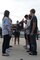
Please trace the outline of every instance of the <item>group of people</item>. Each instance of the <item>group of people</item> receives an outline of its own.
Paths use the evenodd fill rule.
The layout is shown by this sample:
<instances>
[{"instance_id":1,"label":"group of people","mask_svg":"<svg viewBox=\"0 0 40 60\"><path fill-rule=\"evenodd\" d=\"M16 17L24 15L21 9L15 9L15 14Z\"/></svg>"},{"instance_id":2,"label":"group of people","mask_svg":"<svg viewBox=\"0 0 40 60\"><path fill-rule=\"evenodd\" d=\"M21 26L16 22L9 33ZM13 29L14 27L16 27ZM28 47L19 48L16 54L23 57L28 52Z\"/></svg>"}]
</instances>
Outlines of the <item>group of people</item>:
<instances>
[{"instance_id":1,"label":"group of people","mask_svg":"<svg viewBox=\"0 0 40 60\"><path fill-rule=\"evenodd\" d=\"M30 12L30 14L28 16L27 14L24 16L25 20L23 19L20 25L19 21L17 21L16 30L15 28L14 37L15 37L14 44L16 44L16 38L18 38L18 46L19 44L20 31L21 25L22 23L22 28L24 23L25 23L25 26L23 30L24 30L25 41L26 45L25 48L27 49L27 53L28 51L30 55L37 55L37 45L36 41L37 33L37 17L35 15L35 11L36 13L35 9L31 9ZM11 47L13 46L10 46L10 41L12 34L13 31L12 26L12 21L9 16L10 12L7 10L5 10L3 19L2 20L2 32L3 38L2 51L2 56L9 56L9 54L5 51L7 50ZM29 45L29 50L28 48Z\"/></svg>"},{"instance_id":2,"label":"group of people","mask_svg":"<svg viewBox=\"0 0 40 60\"><path fill-rule=\"evenodd\" d=\"M36 13L35 9L31 9L30 11L30 15L26 15L24 16L26 19L25 24L26 24L24 29L25 31L25 36L26 44L25 48L27 49L27 52L29 52L29 55L37 55L37 45L36 41L37 35L37 27L38 29L37 24L37 17L35 15L35 11ZM28 48L29 48L29 49L28 50Z\"/></svg>"}]
</instances>

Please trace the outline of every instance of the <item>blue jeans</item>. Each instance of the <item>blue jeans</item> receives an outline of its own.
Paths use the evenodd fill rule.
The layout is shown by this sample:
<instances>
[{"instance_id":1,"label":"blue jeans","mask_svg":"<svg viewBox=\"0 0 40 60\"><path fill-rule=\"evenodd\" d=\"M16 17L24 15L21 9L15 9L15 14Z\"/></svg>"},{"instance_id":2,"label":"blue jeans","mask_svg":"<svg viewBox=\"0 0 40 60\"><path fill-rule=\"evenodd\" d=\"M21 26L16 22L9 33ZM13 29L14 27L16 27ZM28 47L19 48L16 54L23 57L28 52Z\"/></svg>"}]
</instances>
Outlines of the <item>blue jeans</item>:
<instances>
[{"instance_id":1,"label":"blue jeans","mask_svg":"<svg viewBox=\"0 0 40 60\"><path fill-rule=\"evenodd\" d=\"M31 51L32 53L36 53L37 51L37 47L36 38L36 34L32 34L34 35L30 36L31 38L30 42L31 40Z\"/></svg>"}]
</instances>

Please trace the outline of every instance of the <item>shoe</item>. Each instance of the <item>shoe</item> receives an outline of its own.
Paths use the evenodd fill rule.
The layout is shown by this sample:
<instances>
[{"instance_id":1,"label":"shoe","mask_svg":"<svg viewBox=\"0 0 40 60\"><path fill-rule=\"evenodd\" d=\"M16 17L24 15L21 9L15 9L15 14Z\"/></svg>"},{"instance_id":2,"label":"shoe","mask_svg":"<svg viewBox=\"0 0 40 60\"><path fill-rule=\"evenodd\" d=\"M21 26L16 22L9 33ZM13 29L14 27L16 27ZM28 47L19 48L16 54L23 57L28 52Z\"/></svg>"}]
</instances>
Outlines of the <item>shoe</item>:
<instances>
[{"instance_id":1,"label":"shoe","mask_svg":"<svg viewBox=\"0 0 40 60\"><path fill-rule=\"evenodd\" d=\"M9 48L5 50L7 51L5 52L10 52L11 50L11 48Z\"/></svg>"},{"instance_id":2,"label":"shoe","mask_svg":"<svg viewBox=\"0 0 40 60\"><path fill-rule=\"evenodd\" d=\"M31 53L30 51L29 55L37 55L37 53Z\"/></svg>"},{"instance_id":3,"label":"shoe","mask_svg":"<svg viewBox=\"0 0 40 60\"><path fill-rule=\"evenodd\" d=\"M3 53L2 56L9 56L9 54L7 53Z\"/></svg>"},{"instance_id":4,"label":"shoe","mask_svg":"<svg viewBox=\"0 0 40 60\"><path fill-rule=\"evenodd\" d=\"M10 44L9 48L12 47Z\"/></svg>"}]
</instances>

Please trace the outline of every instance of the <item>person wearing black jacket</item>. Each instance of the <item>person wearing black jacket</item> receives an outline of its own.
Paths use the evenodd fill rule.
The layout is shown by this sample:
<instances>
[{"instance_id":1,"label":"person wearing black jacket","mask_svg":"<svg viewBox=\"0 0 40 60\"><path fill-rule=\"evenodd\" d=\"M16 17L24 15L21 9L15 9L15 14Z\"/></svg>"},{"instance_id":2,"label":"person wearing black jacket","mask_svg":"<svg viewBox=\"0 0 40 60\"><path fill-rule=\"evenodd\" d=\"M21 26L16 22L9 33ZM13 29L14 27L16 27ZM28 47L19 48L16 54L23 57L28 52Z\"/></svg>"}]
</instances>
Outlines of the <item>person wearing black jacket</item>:
<instances>
[{"instance_id":1,"label":"person wearing black jacket","mask_svg":"<svg viewBox=\"0 0 40 60\"><path fill-rule=\"evenodd\" d=\"M18 20L17 23L16 28L14 34L15 32L14 37L15 37L14 44L16 44L16 39L18 39L18 44L19 46L19 41L20 33L19 22Z\"/></svg>"}]
</instances>

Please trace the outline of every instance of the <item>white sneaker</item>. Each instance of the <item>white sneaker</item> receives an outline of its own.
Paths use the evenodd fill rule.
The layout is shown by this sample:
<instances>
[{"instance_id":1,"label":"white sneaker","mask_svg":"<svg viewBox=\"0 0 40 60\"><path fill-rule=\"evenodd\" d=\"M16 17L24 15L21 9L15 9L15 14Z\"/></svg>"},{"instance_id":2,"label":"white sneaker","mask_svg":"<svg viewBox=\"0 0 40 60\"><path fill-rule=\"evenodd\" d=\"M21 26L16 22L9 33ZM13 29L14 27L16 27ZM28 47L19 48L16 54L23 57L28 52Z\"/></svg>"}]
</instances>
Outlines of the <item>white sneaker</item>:
<instances>
[{"instance_id":1,"label":"white sneaker","mask_svg":"<svg viewBox=\"0 0 40 60\"><path fill-rule=\"evenodd\" d=\"M6 52L10 52L11 50L10 49L6 49Z\"/></svg>"}]
</instances>

